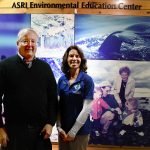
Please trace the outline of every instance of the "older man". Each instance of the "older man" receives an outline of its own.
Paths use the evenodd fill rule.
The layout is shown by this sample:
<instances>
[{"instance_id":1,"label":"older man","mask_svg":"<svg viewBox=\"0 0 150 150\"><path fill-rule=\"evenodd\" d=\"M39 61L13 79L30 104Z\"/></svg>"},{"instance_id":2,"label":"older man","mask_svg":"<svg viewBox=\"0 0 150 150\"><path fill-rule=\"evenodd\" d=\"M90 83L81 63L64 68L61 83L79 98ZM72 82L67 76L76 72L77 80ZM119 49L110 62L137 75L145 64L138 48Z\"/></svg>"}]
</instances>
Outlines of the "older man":
<instances>
[{"instance_id":1,"label":"older man","mask_svg":"<svg viewBox=\"0 0 150 150\"><path fill-rule=\"evenodd\" d=\"M55 124L57 111L57 91L56 82L54 76L50 67L47 63L40 60L35 55L37 48L37 44L38 36L36 32L30 28L22 29L18 34L17 46L18 48L18 54L5 60L0 63L0 104L4 106L4 113L0 115L0 143L3 149L10 150L51 150L51 143L49 137L52 131L52 126Z\"/></svg>"}]
</instances>

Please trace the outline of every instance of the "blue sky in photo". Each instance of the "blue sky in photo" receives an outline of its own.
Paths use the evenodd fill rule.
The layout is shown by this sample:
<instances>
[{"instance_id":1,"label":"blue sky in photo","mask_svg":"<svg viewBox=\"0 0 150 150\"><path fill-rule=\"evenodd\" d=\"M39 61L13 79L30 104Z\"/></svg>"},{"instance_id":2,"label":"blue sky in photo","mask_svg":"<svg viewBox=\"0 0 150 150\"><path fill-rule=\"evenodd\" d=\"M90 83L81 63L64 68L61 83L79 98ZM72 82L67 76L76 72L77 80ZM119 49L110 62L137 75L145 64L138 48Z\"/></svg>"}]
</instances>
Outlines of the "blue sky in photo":
<instances>
[{"instance_id":1,"label":"blue sky in photo","mask_svg":"<svg viewBox=\"0 0 150 150\"><path fill-rule=\"evenodd\" d=\"M77 40L86 36L93 36L99 34L103 34L101 35L108 33L108 34L110 33L118 30L122 30L131 25L141 23L150 23L150 17L136 16L121 16L103 15L75 15L75 37Z\"/></svg>"}]
</instances>

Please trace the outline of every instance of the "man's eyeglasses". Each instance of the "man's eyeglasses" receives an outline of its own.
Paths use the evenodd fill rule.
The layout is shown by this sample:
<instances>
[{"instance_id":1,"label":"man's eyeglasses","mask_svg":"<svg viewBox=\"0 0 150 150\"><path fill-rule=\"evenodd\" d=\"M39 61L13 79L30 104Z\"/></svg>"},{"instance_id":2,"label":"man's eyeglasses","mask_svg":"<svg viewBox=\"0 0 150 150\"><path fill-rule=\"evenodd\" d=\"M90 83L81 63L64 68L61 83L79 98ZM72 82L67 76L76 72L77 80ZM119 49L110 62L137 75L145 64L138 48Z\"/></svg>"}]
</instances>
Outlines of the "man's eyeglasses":
<instances>
[{"instance_id":1,"label":"man's eyeglasses","mask_svg":"<svg viewBox=\"0 0 150 150\"><path fill-rule=\"evenodd\" d=\"M20 40L22 41L18 41L26 45L28 44L37 45L38 42L34 40Z\"/></svg>"}]
</instances>

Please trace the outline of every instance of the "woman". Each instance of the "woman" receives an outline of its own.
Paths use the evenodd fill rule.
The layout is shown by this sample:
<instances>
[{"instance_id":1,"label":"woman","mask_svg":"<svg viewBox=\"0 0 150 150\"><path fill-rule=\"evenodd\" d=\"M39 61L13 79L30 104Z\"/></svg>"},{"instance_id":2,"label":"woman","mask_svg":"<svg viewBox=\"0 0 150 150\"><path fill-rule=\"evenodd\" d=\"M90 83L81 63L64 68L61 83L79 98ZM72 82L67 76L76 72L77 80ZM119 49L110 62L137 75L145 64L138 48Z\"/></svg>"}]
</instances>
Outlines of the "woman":
<instances>
[{"instance_id":1,"label":"woman","mask_svg":"<svg viewBox=\"0 0 150 150\"><path fill-rule=\"evenodd\" d=\"M94 84L92 79L86 72L87 69L86 60L83 53L79 47L77 46L70 46L66 51L63 57L62 66L61 68L64 75L59 79L58 84L58 91L60 99L59 103L60 117L60 124L58 128L58 131L60 135L59 140L59 149L62 150L86 150L86 148L88 144L90 128L90 122L89 115L90 111L89 107L93 98L94 88Z\"/></svg>"},{"instance_id":2,"label":"woman","mask_svg":"<svg viewBox=\"0 0 150 150\"><path fill-rule=\"evenodd\" d=\"M120 76L118 76L114 83L114 94L117 101L120 107L120 108L124 109L126 100L132 98L134 96L135 86L135 80L131 77L130 73L131 75L131 69L130 71L129 67L125 66L123 68L122 66L119 70L119 72Z\"/></svg>"}]
</instances>

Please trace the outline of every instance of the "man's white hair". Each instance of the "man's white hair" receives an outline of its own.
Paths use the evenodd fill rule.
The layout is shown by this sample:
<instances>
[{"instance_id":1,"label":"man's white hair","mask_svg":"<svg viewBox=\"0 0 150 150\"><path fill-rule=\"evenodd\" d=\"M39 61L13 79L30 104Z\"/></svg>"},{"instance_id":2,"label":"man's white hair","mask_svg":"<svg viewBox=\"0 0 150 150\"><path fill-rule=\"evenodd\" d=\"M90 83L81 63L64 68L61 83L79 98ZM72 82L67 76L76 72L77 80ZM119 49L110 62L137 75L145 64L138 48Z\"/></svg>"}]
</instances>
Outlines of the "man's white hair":
<instances>
[{"instance_id":1,"label":"man's white hair","mask_svg":"<svg viewBox=\"0 0 150 150\"><path fill-rule=\"evenodd\" d=\"M107 81L101 81L103 82L99 83L99 87L112 87L111 83L110 82L106 80Z\"/></svg>"},{"instance_id":2,"label":"man's white hair","mask_svg":"<svg viewBox=\"0 0 150 150\"><path fill-rule=\"evenodd\" d=\"M21 29L18 34L18 40L16 41L19 41L26 33L31 32L33 32L38 38L38 33L32 28L23 28L25 29Z\"/></svg>"}]
</instances>

